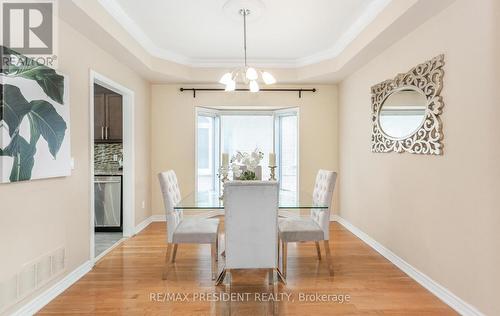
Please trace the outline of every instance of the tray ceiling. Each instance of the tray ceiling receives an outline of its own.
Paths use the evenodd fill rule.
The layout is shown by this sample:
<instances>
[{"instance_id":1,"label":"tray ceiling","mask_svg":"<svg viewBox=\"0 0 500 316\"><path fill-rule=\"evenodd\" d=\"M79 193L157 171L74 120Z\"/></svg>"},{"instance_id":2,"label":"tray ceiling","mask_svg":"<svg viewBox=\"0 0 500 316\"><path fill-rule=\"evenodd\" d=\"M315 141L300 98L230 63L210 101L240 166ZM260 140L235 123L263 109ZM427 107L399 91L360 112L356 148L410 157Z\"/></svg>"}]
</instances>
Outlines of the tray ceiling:
<instances>
[{"instance_id":1,"label":"tray ceiling","mask_svg":"<svg viewBox=\"0 0 500 316\"><path fill-rule=\"evenodd\" d=\"M226 0L150 0L146 1L128 0L99 0L101 4L148 52L154 56L178 63L198 67L219 67L241 63L243 54L242 47L243 21L236 15L231 17L224 8ZM248 22L248 58L251 63L276 67L300 67L336 57L377 15L391 0L262 0L263 7L259 15Z\"/></svg>"}]
</instances>

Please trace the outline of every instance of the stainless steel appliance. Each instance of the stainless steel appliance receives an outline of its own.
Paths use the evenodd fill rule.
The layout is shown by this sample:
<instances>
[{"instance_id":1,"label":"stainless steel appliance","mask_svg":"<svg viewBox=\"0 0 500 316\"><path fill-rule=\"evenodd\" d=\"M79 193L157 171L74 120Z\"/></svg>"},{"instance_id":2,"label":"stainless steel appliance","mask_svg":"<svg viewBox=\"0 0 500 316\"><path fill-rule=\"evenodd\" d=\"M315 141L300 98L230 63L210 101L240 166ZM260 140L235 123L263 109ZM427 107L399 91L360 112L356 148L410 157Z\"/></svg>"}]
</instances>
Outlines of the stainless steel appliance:
<instances>
[{"instance_id":1,"label":"stainless steel appliance","mask_svg":"<svg viewBox=\"0 0 500 316\"><path fill-rule=\"evenodd\" d=\"M95 231L109 231L122 232L122 223L123 219L122 212L122 176L95 176L94 186L95 200Z\"/></svg>"}]
</instances>

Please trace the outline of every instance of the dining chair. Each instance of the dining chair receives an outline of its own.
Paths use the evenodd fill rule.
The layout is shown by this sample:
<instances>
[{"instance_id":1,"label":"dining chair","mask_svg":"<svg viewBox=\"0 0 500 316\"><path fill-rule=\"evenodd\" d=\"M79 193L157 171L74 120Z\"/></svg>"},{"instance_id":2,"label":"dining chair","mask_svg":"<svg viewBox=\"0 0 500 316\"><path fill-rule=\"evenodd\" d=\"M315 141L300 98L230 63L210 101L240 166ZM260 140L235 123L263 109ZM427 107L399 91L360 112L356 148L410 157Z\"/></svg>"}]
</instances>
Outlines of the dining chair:
<instances>
[{"instance_id":1,"label":"dining chair","mask_svg":"<svg viewBox=\"0 0 500 316\"><path fill-rule=\"evenodd\" d=\"M225 231L225 272L230 276L231 269L269 269L269 284L274 283L274 272L278 267L278 200L279 190L277 181L231 181L224 184Z\"/></svg>"},{"instance_id":2,"label":"dining chair","mask_svg":"<svg viewBox=\"0 0 500 316\"><path fill-rule=\"evenodd\" d=\"M175 262L178 244L211 244L211 263L212 279L215 279L217 267L218 243L219 219L213 218L184 218L182 210L176 210L174 207L181 201L181 196L176 174L172 169L165 172L161 172L158 176L163 197L166 214L167 228L167 249L165 259L165 266L162 279L166 279L170 264Z\"/></svg>"},{"instance_id":3,"label":"dining chair","mask_svg":"<svg viewBox=\"0 0 500 316\"><path fill-rule=\"evenodd\" d=\"M327 205L328 209L312 209L309 218L279 218L279 237L281 241L282 263L282 273L286 278L287 260L287 244L291 242L298 242L315 241L318 259L321 260L321 253L319 241L323 241L330 276L333 276L333 269L329 245L329 230L331 206L333 193L337 176L336 172L325 170L319 170L316 177L313 195L313 203L320 205Z\"/></svg>"}]
</instances>

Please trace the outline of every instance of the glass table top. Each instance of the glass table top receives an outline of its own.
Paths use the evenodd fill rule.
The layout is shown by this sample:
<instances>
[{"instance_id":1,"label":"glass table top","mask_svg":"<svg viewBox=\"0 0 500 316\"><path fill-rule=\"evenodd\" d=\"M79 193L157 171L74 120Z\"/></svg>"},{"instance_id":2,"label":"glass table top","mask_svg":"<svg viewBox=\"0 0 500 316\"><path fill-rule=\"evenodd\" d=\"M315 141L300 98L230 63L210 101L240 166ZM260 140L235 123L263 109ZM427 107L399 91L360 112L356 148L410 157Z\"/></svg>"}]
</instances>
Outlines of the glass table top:
<instances>
[{"instance_id":1,"label":"glass table top","mask_svg":"<svg viewBox=\"0 0 500 316\"><path fill-rule=\"evenodd\" d=\"M224 209L223 201L219 199L219 192L215 191L210 191L206 192L194 192L183 198L174 209L193 210ZM305 192L297 192L281 190L279 192L279 208L282 209L327 209L329 205L314 202L313 199L312 194Z\"/></svg>"}]
</instances>

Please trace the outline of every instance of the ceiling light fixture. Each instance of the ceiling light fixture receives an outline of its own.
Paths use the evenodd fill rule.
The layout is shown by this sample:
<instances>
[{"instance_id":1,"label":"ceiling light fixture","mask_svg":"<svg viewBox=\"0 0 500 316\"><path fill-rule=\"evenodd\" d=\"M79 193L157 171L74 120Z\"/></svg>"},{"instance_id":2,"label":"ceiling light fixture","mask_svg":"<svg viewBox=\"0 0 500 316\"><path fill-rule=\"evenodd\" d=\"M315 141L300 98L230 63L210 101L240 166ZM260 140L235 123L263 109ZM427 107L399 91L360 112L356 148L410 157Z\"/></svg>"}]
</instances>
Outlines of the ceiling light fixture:
<instances>
[{"instance_id":1,"label":"ceiling light fixture","mask_svg":"<svg viewBox=\"0 0 500 316\"><path fill-rule=\"evenodd\" d=\"M240 9L239 13L243 16L244 44L244 67L236 69L231 72L225 73L218 82L225 85L225 91L234 91L236 87L236 82L242 82L249 85L249 90L252 92L257 92L260 90L258 82L259 74L265 84L267 85L276 83L276 80L273 75L266 71L261 71L247 65L247 53L246 46L247 48L246 33L246 21L247 17L250 13L250 9Z\"/></svg>"}]
</instances>

